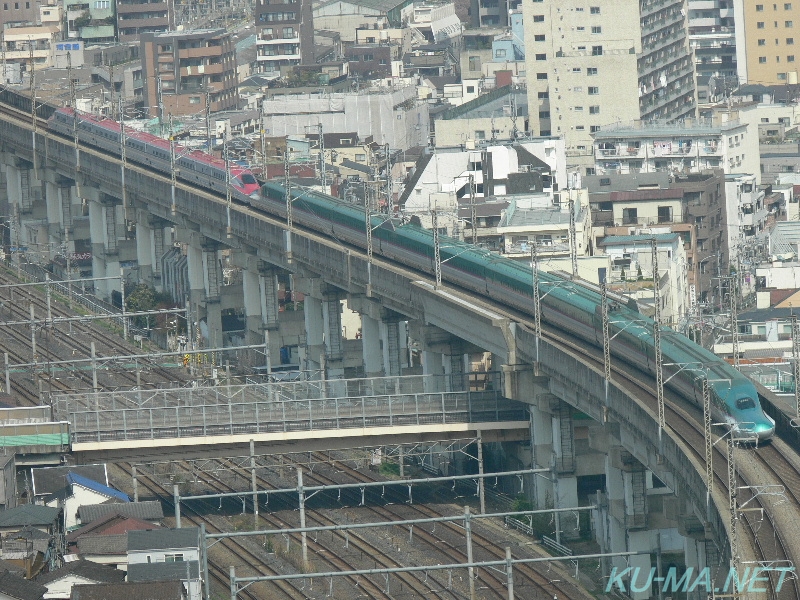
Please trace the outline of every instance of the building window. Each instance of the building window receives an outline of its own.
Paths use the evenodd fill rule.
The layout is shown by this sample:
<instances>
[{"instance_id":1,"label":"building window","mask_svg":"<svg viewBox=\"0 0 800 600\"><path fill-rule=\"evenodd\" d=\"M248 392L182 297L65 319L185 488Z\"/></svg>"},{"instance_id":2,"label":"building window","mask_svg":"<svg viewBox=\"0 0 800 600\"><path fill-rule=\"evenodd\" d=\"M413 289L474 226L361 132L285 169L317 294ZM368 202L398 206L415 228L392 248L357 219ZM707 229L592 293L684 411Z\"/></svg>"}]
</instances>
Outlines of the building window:
<instances>
[{"instance_id":1,"label":"building window","mask_svg":"<svg viewBox=\"0 0 800 600\"><path fill-rule=\"evenodd\" d=\"M594 76L598 74L598 69L594 67L588 67L586 73L589 76Z\"/></svg>"},{"instance_id":2,"label":"building window","mask_svg":"<svg viewBox=\"0 0 800 600\"><path fill-rule=\"evenodd\" d=\"M765 57L760 57L759 56L758 61L760 64L764 64L767 62L767 58Z\"/></svg>"},{"instance_id":3,"label":"building window","mask_svg":"<svg viewBox=\"0 0 800 600\"><path fill-rule=\"evenodd\" d=\"M759 39L758 42L758 46L765 46L765 39Z\"/></svg>"},{"instance_id":4,"label":"building window","mask_svg":"<svg viewBox=\"0 0 800 600\"><path fill-rule=\"evenodd\" d=\"M485 139L485 131L483 130L476 130L475 133L475 139L481 140Z\"/></svg>"},{"instance_id":5,"label":"building window","mask_svg":"<svg viewBox=\"0 0 800 600\"><path fill-rule=\"evenodd\" d=\"M592 46L592 56L599 56L603 54L603 47L599 45L597 46Z\"/></svg>"},{"instance_id":6,"label":"building window","mask_svg":"<svg viewBox=\"0 0 800 600\"><path fill-rule=\"evenodd\" d=\"M498 58L505 58L506 54L506 50L504 49L497 49L495 52L495 57Z\"/></svg>"},{"instance_id":7,"label":"building window","mask_svg":"<svg viewBox=\"0 0 800 600\"><path fill-rule=\"evenodd\" d=\"M356 154L355 155L355 160L358 162L366 162L366 154L364 153L358 153Z\"/></svg>"},{"instance_id":8,"label":"building window","mask_svg":"<svg viewBox=\"0 0 800 600\"><path fill-rule=\"evenodd\" d=\"M594 87L590 86L589 88L588 86L588 94L591 95L598 95L599 93L599 87Z\"/></svg>"},{"instance_id":9,"label":"building window","mask_svg":"<svg viewBox=\"0 0 800 600\"><path fill-rule=\"evenodd\" d=\"M536 77L538 81L539 80L547 80L547 77L548 79L547 73L537 73Z\"/></svg>"},{"instance_id":10,"label":"building window","mask_svg":"<svg viewBox=\"0 0 800 600\"><path fill-rule=\"evenodd\" d=\"M582 112L583 110L583 106L576 106L572 108L574 109L573 110L577 112Z\"/></svg>"},{"instance_id":11,"label":"building window","mask_svg":"<svg viewBox=\"0 0 800 600\"><path fill-rule=\"evenodd\" d=\"M192 104L200 104L200 97L198 96L191 96L189 100L189 103Z\"/></svg>"},{"instance_id":12,"label":"building window","mask_svg":"<svg viewBox=\"0 0 800 600\"><path fill-rule=\"evenodd\" d=\"M637 208L623 208L623 225L638 224L638 212Z\"/></svg>"},{"instance_id":13,"label":"building window","mask_svg":"<svg viewBox=\"0 0 800 600\"><path fill-rule=\"evenodd\" d=\"M784 10L792 10L792 4L790 3L784 3Z\"/></svg>"},{"instance_id":14,"label":"building window","mask_svg":"<svg viewBox=\"0 0 800 600\"><path fill-rule=\"evenodd\" d=\"M469 56L468 60L469 62L469 71L481 71L481 61L480 56Z\"/></svg>"},{"instance_id":15,"label":"building window","mask_svg":"<svg viewBox=\"0 0 800 600\"><path fill-rule=\"evenodd\" d=\"M576 125L575 127L576 131L583 131L585 130L585 126L583 125ZM579 145L578 149L580 150L581 148ZM582 148L585 149L585 146Z\"/></svg>"},{"instance_id":16,"label":"building window","mask_svg":"<svg viewBox=\"0 0 800 600\"><path fill-rule=\"evenodd\" d=\"M540 53L542 54L536 54L535 56L535 60L540 61L545 61L546 59L546 54L544 53Z\"/></svg>"},{"instance_id":17,"label":"building window","mask_svg":"<svg viewBox=\"0 0 800 600\"><path fill-rule=\"evenodd\" d=\"M794 43L794 39L792 38L786 38L786 45L793 45Z\"/></svg>"},{"instance_id":18,"label":"building window","mask_svg":"<svg viewBox=\"0 0 800 600\"><path fill-rule=\"evenodd\" d=\"M582 71L581 67L573 67L572 70L573 73L578 73L579 75Z\"/></svg>"},{"instance_id":19,"label":"building window","mask_svg":"<svg viewBox=\"0 0 800 600\"><path fill-rule=\"evenodd\" d=\"M165 554L165 558L164 562L167 563L184 562L184 553L176 553L174 554Z\"/></svg>"},{"instance_id":20,"label":"building window","mask_svg":"<svg viewBox=\"0 0 800 600\"><path fill-rule=\"evenodd\" d=\"M594 133L600 131L600 126L598 125L593 125L591 126L590 127L590 133Z\"/></svg>"},{"instance_id":21,"label":"building window","mask_svg":"<svg viewBox=\"0 0 800 600\"><path fill-rule=\"evenodd\" d=\"M543 42L547 39L546 38L545 34L536 34L538 35L534 35L534 41L539 42Z\"/></svg>"},{"instance_id":22,"label":"building window","mask_svg":"<svg viewBox=\"0 0 800 600\"><path fill-rule=\"evenodd\" d=\"M538 92L537 97L538 95L538 99L548 99L549 97L549 92L545 91L543 92Z\"/></svg>"},{"instance_id":23,"label":"building window","mask_svg":"<svg viewBox=\"0 0 800 600\"><path fill-rule=\"evenodd\" d=\"M592 6L594 7L590 7L590 14L600 14L600 7L598 6Z\"/></svg>"},{"instance_id":24,"label":"building window","mask_svg":"<svg viewBox=\"0 0 800 600\"><path fill-rule=\"evenodd\" d=\"M660 206L657 208L658 220L659 223L672 223L672 206Z\"/></svg>"},{"instance_id":25,"label":"building window","mask_svg":"<svg viewBox=\"0 0 800 600\"><path fill-rule=\"evenodd\" d=\"M533 18L533 22L544 22L544 15L534 15Z\"/></svg>"},{"instance_id":26,"label":"building window","mask_svg":"<svg viewBox=\"0 0 800 600\"><path fill-rule=\"evenodd\" d=\"M765 26L764 22L757 22L757 29L764 29Z\"/></svg>"},{"instance_id":27,"label":"building window","mask_svg":"<svg viewBox=\"0 0 800 600\"><path fill-rule=\"evenodd\" d=\"M375 60L374 59L374 55L372 54L365 54L364 57L364 61L366 62Z\"/></svg>"},{"instance_id":28,"label":"building window","mask_svg":"<svg viewBox=\"0 0 800 600\"><path fill-rule=\"evenodd\" d=\"M469 94L473 94L475 91L475 87L473 86L466 86L466 92Z\"/></svg>"},{"instance_id":29,"label":"building window","mask_svg":"<svg viewBox=\"0 0 800 600\"><path fill-rule=\"evenodd\" d=\"M601 34L602 32L601 26L592 26L591 29L591 33L594 34Z\"/></svg>"},{"instance_id":30,"label":"building window","mask_svg":"<svg viewBox=\"0 0 800 600\"><path fill-rule=\"evenodd\" d=\"M763 12L764 8L763 9L763 5L759 4L755 6L755 8L757 12Z\"/></svg>"},{"instance_id":31,"label":"building window","mask_svg":"<svg viewBox=\"0 0 800 600\"><path fill-rule=\"evenodd\" d=\"M539 118L542 119L549 119L550 117L550 112L548 111L539 111Z\"/></svg>"},{"instance_id":32,"label":"building window","mask_svg":"<svg viewBox=\"0 0 800 600\"><path fill-rule=\"evenodd\" d=\"M594 105L596 106L590 106L589 109L589 114L599 114L600 112L600 106L598 105Z\"/></svg>"},{"instance_id":33,"label":"building window","mask_svg":"<svg viewBox=\"0 0 800 600\"><path fill-rule=\"evenodd\" d=\"M787 75L784 71L783 73L777 73L777 79L780 80L785 80L787 79Z\"/></svg>"},{"instance_id":34,"label":"building window","mask_svg":"<svg viewBox=\"0 0 800 600\"><path fill-rule=\"evenodd\" d=\"M785 27L788 28L792 28L793 26L793 21L789 20L785 21Z\"/></svg>"},{"instance_id":35,"label":"building window","mask_svg":"<svg viewBox=\"0 0 800 600\"><path fill-rule=\"evenodd\" d=\"M787 62L795 62L795 56L793 55L788 55L787 58Z\"/></svg>"}]
</instances>

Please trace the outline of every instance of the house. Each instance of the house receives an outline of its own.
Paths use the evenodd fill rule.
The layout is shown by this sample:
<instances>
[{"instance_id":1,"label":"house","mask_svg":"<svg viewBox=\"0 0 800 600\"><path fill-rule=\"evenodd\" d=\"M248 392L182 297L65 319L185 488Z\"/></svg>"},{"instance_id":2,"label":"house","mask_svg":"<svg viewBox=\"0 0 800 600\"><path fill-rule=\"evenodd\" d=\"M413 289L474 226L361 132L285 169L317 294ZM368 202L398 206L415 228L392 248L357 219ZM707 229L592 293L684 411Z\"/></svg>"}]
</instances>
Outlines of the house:
<instances>
[{"instance_id":1,"label":"house","mask_svg":"<svg viewBox=\"0 0 800 600\"><path fill-rule=\"evenodd\" d=\"M42 497L52 495L67 486L67 474L73 473L104 484L109 485L106 464L93 464L91 465L48 467L31 469L31 477L33 493L35 497Z\"/></svg>"},{"instance_id":2,"label":"house","mask_svg":"<svg viewBox=\"0 0 800 600\"><path fill-rule=\"evenodd\" d=\"M96 563L115 567L122 570L127 570L127 558L128 533L109 535L85 535L78 538L76 546L72 549L83 559Z\"/></svg>"},{"instance_id":3,"label":"house","mask_svg":"<svg viewBox=\"0 0 800 600\"><path fill-rule=\"evenodd\" d=\"M101 503L111 499L128 504L130 500L127 495L108 486L78 474L70 472L66 475L67 486L45 498L44 502L46 506L63 507L65 520L65 528L68 532L80 524L78 517L78 508L85 505Z\"/></svg>"},{"instance_id":4,"label":"house","mask_svg":"<svg viewBox=\"0 0 800 600\"><path fill-rule=\"evenodd\" d=\"M49 534L53 534L59 530L61 509L56 507L49 507L31 504L27 504L0 512L0 533L4 536L9 533L16 533L29 526Z\"/></svg>"},{"instance_id":5,"label":"house","mask_svg":"<svg viewBox=\"0 0 800 600\"><path fill-rule=\"evenodd\" d=\"M188 600L183 584L179 581L161 581L159 582L115 583L110 584L78 585L73 586L71 600Z\"/></svg>"},{"instance_id":6,"label":"house","mask_svg":"<svg viewBox=\"0 0 800 600\"><path fill-rule=\"evenodd\" d=\"M109 513L118 513L122 515L150 522L154 524L159 524L164 518L163 508L160 502L156 501L134 502L108 502L101 504L86 505L78 507L78 519L79 523L84 524L90 523L103 516Z\"/></svg>"},{"instance_id":7,"label":"house","mask_svg":"<svg viewBox=\"0 0 800 600\"><path fill-rule=\"evenodd\" d=\"M189 600L200 600L201 590L199 567L201 545L200 528L181 528L179 529L164 529L145 531L129 531L128 536L128 569L132 576L140 581L164 577L180 576L185 585Z\"/></svg>"},{"instance_id":8,"label":"house","mask_svg":"<svg viewBox=\"0 0 800 600\"><path fill-rule=\"evenodd\" d=\"M161 527L148 521L123 515L118 512L111 512L69 533L66 537L67 547L76 545L79 538L88 535L106 535L123 534L133 530L145 530Z\"/></svg>"},{"instance_id":9,"label":"house","mask_svg":"<svg viewBox=\"0 0 800 600\"><path fill-rule=\"evenodd\" d=\"M47 591L44 595L44 600L69 600L73 585L83 584L115 583L124 581L125 577L124 571L84 560L74 560L66 563L61 567L36 578L36 582L46 587Z\"/></svg>"},{"instance_id":10,"label":"house","mask_svg":"<svg viewBox=\"0 0 800 600\"><path fill-rule=\"evenodd\" d=\"M0 600L42 600L47 589L44 585L29 581L17 575L7 571L4 571L0 573Z\"/></svg>"}]
</instances>

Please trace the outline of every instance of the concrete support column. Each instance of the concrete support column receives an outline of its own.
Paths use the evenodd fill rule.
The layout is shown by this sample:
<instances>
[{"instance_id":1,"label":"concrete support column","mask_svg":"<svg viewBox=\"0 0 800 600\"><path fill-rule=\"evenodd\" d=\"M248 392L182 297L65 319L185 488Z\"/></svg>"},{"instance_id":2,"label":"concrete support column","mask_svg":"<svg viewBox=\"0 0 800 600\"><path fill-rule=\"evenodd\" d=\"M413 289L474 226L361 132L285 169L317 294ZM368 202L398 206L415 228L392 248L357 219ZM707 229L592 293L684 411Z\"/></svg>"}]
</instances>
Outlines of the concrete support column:
<instances>
[{"instance_id":1,"label":"concrete support column","mask_svg":"<svg viewBox=\"0 0 800 600\"><path fill-rule=\"evenodd\" d=\"M137 211L136 238L136 248L138 263L138 273L139 281L148 285L153 285L153 265L154 261L153 244L153 237L154 231L150 226L147 214L143 211Z\"/></svg>"},{"instance_id":2,"label":"concrete support column","mask_svg":"<svg viewBox=\"0 0 800 600\"><path fill-rule=\"evenodd\" d=\"M92 248L93 277L113 277L119 274L119 262L117 253L116 222L115 205L101 202L93 199L89 204L90 230L90 237ZM120 291L121 282L117 280L103 280L95 283L95 288L97 295L109 301L112 290Z\"/></svg>"},{"instance_id":3,"label":"concrete support column","mask_svg":"<svg viewBox=\"0 0 800 600\"><path fill-rule=\"evenodd\" d=\"M320 368L320 358L323 354L325 349L324 344L324 319L323 314L322 301L309 295L304 297L304 315L306 338L306 343L300 350L302 360L304 361L303 368L309 370L315 370Z\"/></svg>"},{"instance_id":4,"label":"concrete support column","mask_svg":"<svg viewBox=\"0 0 800 600\"><path fill-rule=\"evenodd\" d=\"M326 374L327 379L344 378L342 329L341 316L342 304L337 294L328 294L322 304L323 310L323 320L325 336Z\"/></svg>"},{"instance_id":5,"label":"concrete support column","mask_svg":"<svg viewBox=\"0 0 800 600\"><path fill-rule=\"evenodd\" d=\"M202 247L202 255L206 312L210 348L223 348L222 317L221 312L220 289L222 280L217 247L214 245Z\"/></svg>"},{"instance_id":6,"label":"concrete support column","mask_svg":"<svg viewBox=\"0 0 800 600\"><path fill-rule=\"evenodd\" d=\"M193 345L197 342L196 338L199 326L201 321L205 316L205 307L202 301L204 298L204 275L202 249L197 245L190 243L187 246L187 269L189 289L189 295L191 315L193 322L192 331L194 336Z\"/></svg>"},{"instance_id":7,"label":"concrete support column","mask_svg":"<svg viewBox=\"0 0 800 600\"><path fill-rule=\"evenodd\" d=\"M401 328L401 322L393 319L391 320L381 320L380 325L380 337L382 345L383 367L386 376L397 376L401 375L401 371L403 355L407 355L405 349L405 342L404 327Z\"/></svg>"},{"instance_id":8,"label":"concrete support column","mask_svg":"<svg viewBox=\"0 0 800 600\"><path fill-rule=\"evenodd\" d=\"M362 347L364 366L365 377L379 377L383 375L383 356L381 348L380 322L368 315L361 313L362 335Z\"/></svg>"},{"instance_id":9,"label":"concrete support column","mask_svg":"<svg viewBox=\"0 0 800 600\"><path fill-rule=\"evenodd\" d=\"M553 453L553 433L552 414L548 411L540 409L542 402L529 405L531 423L532 449L534 464L534 468L551 468ZM544 508L553 497L553 490L552 481L538 477L534 477L533 498L535 505L540 508ZM549 407L546 403L545 407Z\"/></svg>"},{"instance_id":10,"label":"concrete support column","mask_svg":"<svg viewBox=\"0 0 800 600\"><path fill-rule=\"evenodd\" d=\"M438 352L422 350L422 367L424 376L431 376L424 379L424 386L425 392L431 393L446 392L443 363L443 355Z\"/></svg>"}]
</instances>

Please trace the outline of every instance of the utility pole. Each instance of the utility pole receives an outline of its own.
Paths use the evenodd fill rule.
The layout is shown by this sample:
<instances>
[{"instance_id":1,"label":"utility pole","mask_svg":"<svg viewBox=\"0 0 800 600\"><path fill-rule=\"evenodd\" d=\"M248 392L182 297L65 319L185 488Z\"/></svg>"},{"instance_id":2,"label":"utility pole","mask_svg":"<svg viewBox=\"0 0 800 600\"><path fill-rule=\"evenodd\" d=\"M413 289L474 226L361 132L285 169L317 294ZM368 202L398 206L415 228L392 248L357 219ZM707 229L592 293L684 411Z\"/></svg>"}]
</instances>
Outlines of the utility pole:
<instances>
[{"instance_id":1,"label":"utility pole","mask_svg":"<svg viewBox=\"0 0 800 600\"><path fill-rule=\"evenodd\" d=\"M800 420L800 385L797 384L800 379L800 324L796 315L791 315L792 337L793 372L794 393L796 412L795 418Z\"/></svg>"},{"instance_id":2,"label":"utility pole","mask_svg":"<svg viewBox=\"0 0 800 600\"><path fill-rule=\"evenodd\" d=\"M532 280L532 285L535 319L536 362L539 363L539 349L541 334L541 309L539 285L539 274L537 246L535 240L531 244L531 258Z\"/></svg>"},{"instance_id":3,"label":"utility pole","mask_svg":"<svg viewBox=\"0 0 800 600\"><path fill-rule=\"evenodd\" d=\"M470 221L472 232L472 244L477 246L477 220L475 198L474 175L470 172L469 179L470 209Z\"/></svg>"},{"instance_id":4,"label":"utility pole","mask_svg":"<svg viewBox=\"0 0 800 600\"><path fill-rule=\"evenodd\" d=\"M386 213L390 215L393 204L392 199L392 183L391 172L390 149L389 143L385 144L386 162Z\"/></svg>"},{"instance_id":5,"label":"utility pole","mask_svg":"<svg viewBox=\"0 0 800 600\"><path fill-rule=\"evenodd\" d=\"M653 277L654 303L655 309L653 330L654 348L656 367L656 380L658 407L659 439L661 439L662 432L665 427L664 401L663 362L663 358L661 352L661 307L659 277L658 254L657 241L654 237L651 241L651 253L653 268Z\"/></svg>"},{"instance_id":6,"label":"utility pole","mask_svg":"<svg viewBox=\"0 0 800 600\"><path fill-rule=\"evenodd\" d=\"M267 180L267 168L268 164L267 160L266 139L266 131L264 125L264 117L263 102L260 102L259 109L260 140L262 157L262 180Z\"/></svg>"},{"instance_id":7,"label":"utility pole","mask_svg":"<svg viewBox=\"0 0 800 600\"><path fill-rule=\"evenodd\" d=\"M226 236L230 240L232 237L231 211L232 203L231 183L230 172L230 163L228 154L227 139L228 141L227 131L225 131L223 135L223 155L225 171L226 203L226 215L227 219Z\"/></svg>"},{"instance_id":8,"label":"utility pole","mask_svg":"<svg viewBox=\"0 0 800 600\"><path fill-rule=\"evenodd\" d=\"M286 199L287 221L287 227L289 232L291 232L293 227L292 218L292 207L291 190L290 169L289 154L288 143L284 152L284 184Z\"/></svg>"},{"instance_id":9,"label":"utility pole","mask_svg":"<svg viewBox=\"0 0 800 600\"><path fill-rule=\"evenodd\" d=\"M38 131L38 124L36 106L36 80L35 65L33 45L33 41L29 39L29 52L30 74L31 110L32 134L33 165L35 176L38 180L37 154L36 149L36 143Z\"/></svg>"},{"instance_id":10,"label":"utility pole","mask_svg":"<svg viewBox=\"0 0 800 600\"><path fill-rule=\"evenodd\" d=\"M319 138L320 170L320 175L322 190L323 194L327 194L327 187L325 164L326 163L325 156L325 151L323 131L323 126L321 122L318 125Z\"/></svg>"},{"instance_id":11,"label":"utility pole","mask_svg":"<svg viewBox=\"0 0 800 600\"><path fill-rule=\"evenodd\" d=\"M210 90L206 90L205 99L205 122L206 132L207 152L211 153L212 148L211 125L210 126L211 116L210 118L211 113Z\"/></svg>"},{"instance_id":12,"label":"utility pole","mask_svg":"<svg viewBox=\"0 0 800 600\"><path fill-rule=\"evenodd\" d=\"M170 112L169 119L169 132L170 154L171 193L171 214L175 215L177 211L176 208L176 199L177 171L173 123L173 117Z\"/></svg>"},{"instance_id":13,"label":"utility pole","mask_svg":"<svg viewBox=\"0 0 800 600\"><path fill-rule=\"evenodd\" d=\"M731 324L733 359L733 365L735 369L740 370L739 350L738 319L738 306L737 302L738 286L738 272L730 279L730 298Z\"/></svg>"},{"instance_id":14,"label":"utility pole","mask_svg":"<svg viewBox=\"0 0 800 600\"><path fill-rule=\"evenodd\" d=\"M568 206L569 212L569 235L570 253L572 273L573 277L578 277L577 249L576 244L576 231L575 204L572 195L572 187L570 186L568 190L569 196Z\"/></svg>"},{"instance_id":15,"label":"utility pole","mask_svg":"<svg viewBox=\"0 0 800 600\"><path fill-rule=\"evenodd\" d=\"M702 382L703 404L704 426L706 469L707 506L710 506L710 501L713 491L713 444L711 434L711 417L710 394L711 392L708 379L708 374L706 371Z\"/></svg>"},{"instance_id":16,"label":"utility pole","mask_svg":"<svg viewBox=\"0 0 800 600\"><path fill-rule=\"evenodd\" d=\"M120 101L120 145L121 167L121 194L123 206L125 226L127 232L128 216L128 207L126 181L126 138L124 118L124 112L122 111L121 98ZM159 116L159 122L161 127L161 116ZM159 79L159 91L160 89L160 77Z\"/></svg>"},{"instance_id":17,"label":"utility pole","mask_svg":"<svg viewBox=\"0 0 800 600\"><path fill-rule=\"evenodd\" d=\"M113 118L113 114L115 110L115 101L114 94L115 90L114 77L114 67L113 63L110 63L109 66L110 90L110 101L112 117Z\"/></svg>"},{"instance_id":18,"label":"utility pole","mask_svg":"<svg viewBox=\"0 0 800 600\"><path fill-rule=\"evenodd\" d=\"M78 132L78 117L77 110L76 87L72 74L72 67L71 52L67 52L67 70L70 93L70 105L73 111L73 140L75 152L76 172L80 172L81 168L80 163L80 152Z\"/></svg>"},{"instance_id":19,"label":"utility pole","mask_svg":"<svg viewBox=\"0 0 800 600\"><path fill-rule=\"evenodd\" d=\"M440 242L439 235L437 211L435 205L432 214L432 223L434 243L434 254L436 289L440 289L442 280L441 265Z\"/></svg>"},{"instance_id":20,"label":"utility pole","mask_svg":"<svg viewBox=\"0 0 800 600\"><path fill-rule=\"evenodd\" d=\"M727 436L728 483L729 509L730 526L729 530L731 553L731 562L730 566L733 573L739 573L739 562L738 525L737 484L735 457L735 442L733 438L732 431ZM734 590L735 593L740 590Z\"/></svg>"},{"instance_id":21,"label":"utility pole","mask_svg":"<svg viewBox=\"0 0 800 600\"><path fill-rule=\"evenodd\" d=\"M157 85L156 89L157 93L157 107L158 113L159 135L163 137L164 131L164 122L163 116L164 116L162 80L160 74L156 81Z\"/></svg>"},{"instance_id":22,"label":"utility pole","mask_svg":"<svg viewBox=\"0 0 800 600\"><path fill-rule=\"evenodd\" d=\"M601 283L601 296L602 302L601 307L603 338L604 368L605 390L605 394L606 404L608 401L609 384L611 377L610 337L609 309L608 304L608 297L607 280L605 277Z\"/></svg>"}]
</instances>

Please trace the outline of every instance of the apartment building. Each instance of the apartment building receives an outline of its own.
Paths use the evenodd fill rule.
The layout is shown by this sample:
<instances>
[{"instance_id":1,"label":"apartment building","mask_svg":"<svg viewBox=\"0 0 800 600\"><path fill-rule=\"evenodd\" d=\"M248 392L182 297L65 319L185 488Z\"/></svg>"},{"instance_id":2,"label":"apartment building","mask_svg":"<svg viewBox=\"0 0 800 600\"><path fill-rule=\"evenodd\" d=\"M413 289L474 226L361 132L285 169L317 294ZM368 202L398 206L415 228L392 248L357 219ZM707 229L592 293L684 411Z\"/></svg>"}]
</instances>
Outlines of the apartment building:
<instances>
[{"instance_id":1,"label":"apartment building","mask_svg":"<svg viewBox=\"0 0 800 600\"><path fill-rule=\"evenodd\" d=\"M721 168L727 173L737 172L754 174L760 182L760 160L757 129L737 119L723 120L721 115L713 118L686 120L680 123L648 122L641 121L608 125L594 134L594 172L599 175L654 172L687 173L710 169Z\"/></svg>"},{"instance_id":2,"label":"apartment building","mask_svg":"<svg viewBox=\"0 0 800 600\"><path fill-rule=\"evenodd\" d=\"M154 34L149 33L142 36L140 53L143 67L144 96L147 112L152 116L195 114L205 110L208 102L213 112L237 108L237 82L234 46L229 33L224 29L216 29Z\"/></svg>"},{"instance_id":3,"label":"apartment building","mask_svg":"<svg viewBox=\"0 0 800 600\"><path fill-rule=\"evenodd\" d=\"M257 67L260 74L271 79L281 76L281 67L314 63L314 32L311 0L261 0L256 4L255 21L257 35L256 48Z\"/></svg>"},{"instance_id":4,"label":"apartment building","mask_svg":"<svg viewBox=\"0 0 800 600\"><path fill-rule=\"evenodd\" d=\"M800 44L800 2L752 0L735 0L737 14L743 17L737 21L736 38L737 59L740 79L747 82L766 85L775 84L798 84L798 68L795 56L800 56L800 52L795 50L796 44Z\"/></svg>"},{"instance_id":5,"label":"apartment building","mask_svg":"<svg viewBox=\"0 0 800 600\"><path fill-rule=\"evenodd\" d=\"M688 42L684 4L682 0L622 0L592 5L581 0L537 0L523 4L530 125L532 133L539 135L563 135L566 141L568 157L572 166L592 168L592 134L609 124L640 119L674 121L693 116L696 110L693 62Z\"/></svg>"},{"instance_id":6,"label":"apartment building","mask_svg":"<svg viewBox=\"0 0 800 600\"><path fill-rule=\"evenodd\" d=\"M90 2L83 0L64 0L64 6L67 38L79 38L91 43L113 42L115 38L115 3L111 0L94 0Z\"/></svg>"},{"instance_id":7,"label":"apartment building","mask_svg":"<svg viewBox=\"0 0 800 600\"><path fill-rule=\"evenodd\" d=\"M5 0L2 4L0 12L0 30L9 26L27 24L35 24L40 14L40 4L34 0Z\"/></svg>"},{"instance_id":8,"label":"apartment building","mask_svg":"<svg viewBox=\"0 0 800 600\"><path fill-rule=\"evenodd\" d=\"M718 100L732 92L738 85L734 5L734 0L688 0L688 28L690 44L694 54L698 100L700 103Z\"/></svg>"},{"instance_id":9,"label":"apartment building","mask_svg":"<svg viewBox=\"0 0 800 600\"><path fill-rule=\"evenodd\" d=\"M174 27L174 5L173 0L116 0L116 9L117 31L120 42L138 41L143 34L164 32L168 31Z\"/></svg>"}]
</instances>

